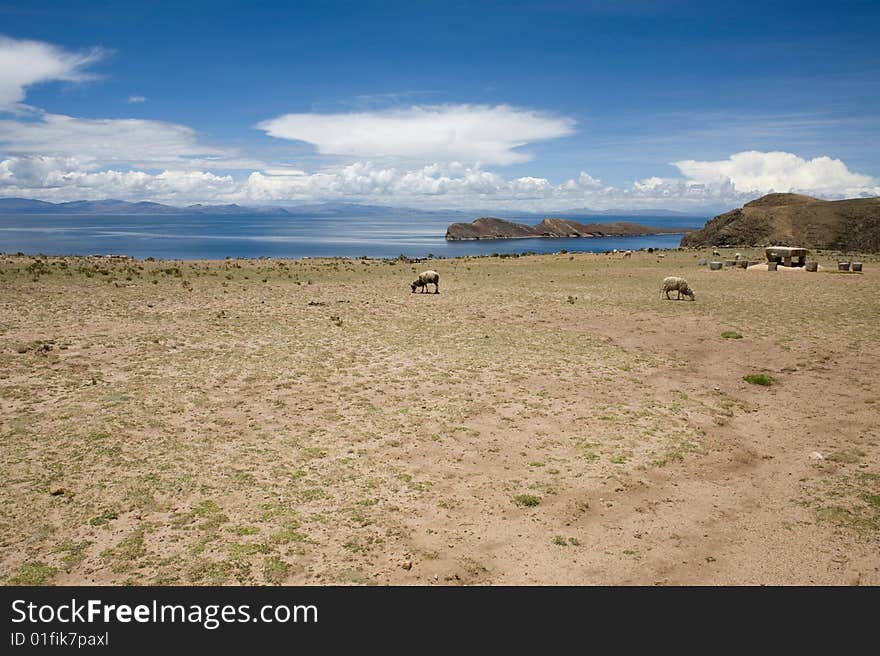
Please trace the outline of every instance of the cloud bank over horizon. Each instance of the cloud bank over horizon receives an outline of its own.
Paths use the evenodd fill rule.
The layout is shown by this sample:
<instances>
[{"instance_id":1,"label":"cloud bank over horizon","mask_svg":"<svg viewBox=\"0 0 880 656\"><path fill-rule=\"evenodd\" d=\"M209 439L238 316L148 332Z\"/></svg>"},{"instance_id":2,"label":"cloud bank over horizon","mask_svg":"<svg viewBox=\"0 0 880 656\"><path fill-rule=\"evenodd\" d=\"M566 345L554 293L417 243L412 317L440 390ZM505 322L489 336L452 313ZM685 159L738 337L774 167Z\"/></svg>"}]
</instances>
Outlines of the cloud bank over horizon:
<instances>
[{"instance_id":1,"label":"cloud bank over horizon","mask_svg":"<svg viewBox=\"0 0 880 656\"><path fill-rule=\"evenodd\" d=\"M880 195L879 178L851 170L844 161L824 155L806 158L792 152L745 150L719 160L682 159L671 163L681 176L650 175L622 185L605 184L598 175L577 168L571 178L553 182L544 175L504 175L490 167L537 166L540 158L524 149L532 144L560 139L575 134L576 120L562 115L508 105L468 104L411 105L382 111L284 114L259 122L255 127L280 144L297 141L311 144L319 156L302 158L311 165L267 160L249 154L247 148L208 144L196 128L172 122L142 118L84 118L54 113L24 104L30 86L50 82L82 82L93 78L87 69L105 55L100 48L74 53L46 43L0 37L0 197L25 197L56 201L111 198L158 201L172 204L207 203L276 204L331 201L363 202L443 208L501 208L549 211L574 208L699 210L735 206L769 192L797 192L829 199ZM128 103L142 107L144 96L130 96Z\"/></svg>"},{"instance_id":2,"label":"cloud bank over horizon","mask_svg":"<svg viewBox=\"0 0 880 656\"><path fill-rule=\"evenodd\" d=\"M583 170L578 176L555 185L542 177L505 178L497 173L461 163L427 165L417 169L400 169L366 161L309 172L293 169L254 170L242 178L229 174L219 175L211 171L166 169L155 173L139 170L97 169L84 166L77 158L32 156L8 158L0 161L0 198L21 196L54 201L113 198L183 204L202 202L252 204L276 204L333 201L365 202L393 205L418 205L435 208L489 208L553 210L587 207L594 209L662 209L693 210L736 206L770 192L804 193L830 199L880 195L880 180L850 172L842 162L823 157L805 160L789 153L763 153L748 151L718 162L677 162L685 178L650 177L624 187L606 185ZM834 188L825 183L819 188L803 187L801 181L826 169L840 178ZM745 160L762 163L762 175L759 182L750 166L743 172L729 163Z\"/></svg>"}]
</instances>

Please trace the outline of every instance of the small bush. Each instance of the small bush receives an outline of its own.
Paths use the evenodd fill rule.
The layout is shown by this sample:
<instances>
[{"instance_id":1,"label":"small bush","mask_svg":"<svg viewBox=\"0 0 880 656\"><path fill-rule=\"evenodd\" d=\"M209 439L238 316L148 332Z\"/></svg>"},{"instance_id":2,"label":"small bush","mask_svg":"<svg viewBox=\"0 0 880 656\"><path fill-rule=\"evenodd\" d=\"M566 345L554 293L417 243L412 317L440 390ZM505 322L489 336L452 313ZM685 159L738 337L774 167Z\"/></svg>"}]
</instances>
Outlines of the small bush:
<instances>
[{"instance_id":1,"label":"small bush","mask_svg":"<svg viewBox=\"0 0 880 656\"><path fill-rule=\"evenodd\" d=\"M742 334L738 333L734 331L726 331L721 333L721 337L727 339L741 339L743 338Z\"/></svg>"},{"instance_id":2,"label":"small bush","mask_svg":"<svg viewBox=\"0 0 880 656\"><path fill-rule=\"evenodd\" d=\"M750 374L743 377L743 380L748 383L758 385L767 386L771 385L775 381L772 377L766 374Z\"/></svg>"},{"instance_id":3,"label":"small bush","mask_svg":"<svg viewBox=\"0 0 880 656\"><path fill-rule=\"evenodd\" d=\"M513 500L516 505L527 507L534 507L540 504L540 497L532 495L526 494L521 494L514 497Z\"/></svg>"}]
</instances>

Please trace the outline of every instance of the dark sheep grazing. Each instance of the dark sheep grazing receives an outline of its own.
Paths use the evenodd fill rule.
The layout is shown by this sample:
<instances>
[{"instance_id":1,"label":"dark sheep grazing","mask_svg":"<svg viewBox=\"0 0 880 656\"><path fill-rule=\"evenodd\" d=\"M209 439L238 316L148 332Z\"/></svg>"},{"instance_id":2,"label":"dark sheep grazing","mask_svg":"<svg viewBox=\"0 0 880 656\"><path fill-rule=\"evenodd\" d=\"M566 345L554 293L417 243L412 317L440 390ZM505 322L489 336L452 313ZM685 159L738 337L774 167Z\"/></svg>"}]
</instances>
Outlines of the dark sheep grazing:
<instances>
[{"instance_id":1,"label":"dark sheep grazing","mask_svg":"<svg viewBox=\"0 0 880 656\"><path fill-rule=\"evenodd\" d=\"M434 294L439 294L439 275L436 271L430 270L419 274L418 279L411 283L412 293L415 293L417 288L421 288L421 293L428 293L427 288L428 284L434 284L435 288Z\"/></svg>"}]
</instances>

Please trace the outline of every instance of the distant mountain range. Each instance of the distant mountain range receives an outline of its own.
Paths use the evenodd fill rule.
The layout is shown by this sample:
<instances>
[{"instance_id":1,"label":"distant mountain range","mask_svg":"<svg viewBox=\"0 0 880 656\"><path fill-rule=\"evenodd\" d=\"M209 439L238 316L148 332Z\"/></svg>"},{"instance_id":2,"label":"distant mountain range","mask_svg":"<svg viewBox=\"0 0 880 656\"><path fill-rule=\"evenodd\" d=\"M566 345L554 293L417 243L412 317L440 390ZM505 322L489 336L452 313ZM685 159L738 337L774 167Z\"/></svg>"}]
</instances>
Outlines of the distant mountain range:
<instances>
[{"instance_id":1,"label":"distant mountain range","mask_svg":"<svg viewBox=\"0 0 880 656\"><path fill-rule=\"evenodd\" d=\"M248 215L257 214L271 216L409 216L422 215L427 216L471 219L475 216L486 216L489 212L485 210L430 210L349 203L320 203L292 206L243 206L235 204L217 205L195 204L181 207L152 202L130 202L112 199L93 201L75 201L56 203L24 198L0 198L0 214L66 214L89 215ZM596 210L581 208L554 212L554 215L575 219L602 216L698 217L703 218L709 214L693 214L657 209L623 210ZM504 211L495 210L494 215L510 219L521 218L545 217L548 213L542 213L512 210Z\"/></svg>"},{"instance_id":2,"label":"distant mountain range","mask_svg":"<svg viewBox=\"0 0 880 656\"><path fill-rule=\"evenodd\" d=\"M205 205L199 204L183 207L179 207L150 202L132 202L110 199L95 201L74 201L59 203L54 203L31 199L15 198L1 198L0 203L0 214L81 214L102 215L135 214L141 215L194 214L251 214L255 213L266 214L288 214L283 208L271 207L243 207L235 204L225 205Z\"/></svg>"}]
</instances>

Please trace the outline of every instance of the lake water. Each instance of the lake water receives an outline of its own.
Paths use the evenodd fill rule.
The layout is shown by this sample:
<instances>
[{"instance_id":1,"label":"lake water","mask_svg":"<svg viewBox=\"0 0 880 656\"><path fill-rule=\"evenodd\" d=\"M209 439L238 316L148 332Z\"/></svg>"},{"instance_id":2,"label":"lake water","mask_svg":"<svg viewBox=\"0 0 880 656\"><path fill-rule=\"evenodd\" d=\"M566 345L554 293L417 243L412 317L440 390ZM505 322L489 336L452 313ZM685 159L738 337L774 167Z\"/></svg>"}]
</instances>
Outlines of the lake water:
<instances>
[{"instance_id":1,"label":"lake water","mask_svg":"<svg viewBox=\"0 0 880 656\"><path fill-rule=\"evenodd\" d=\"M524 239L447 242L444 237L448 224L457 220L439 216L408 218L404 216L382 217L334 216L330 217L238 215L221 216L201 215L30 215L0 215L0 252L57 255L123 254L139 258L154 257L158 259L222 259L228 257L353 257L392 258L402 254L415 258L432 254L437 257L532 252L557 252L564 249L573 252L677 247L682 235L672 234L625 238ZM660 227L700 228L706 220L690 217L604 217L592 219L599 222L629 221Z\"/></svg>"}]
</instances>

